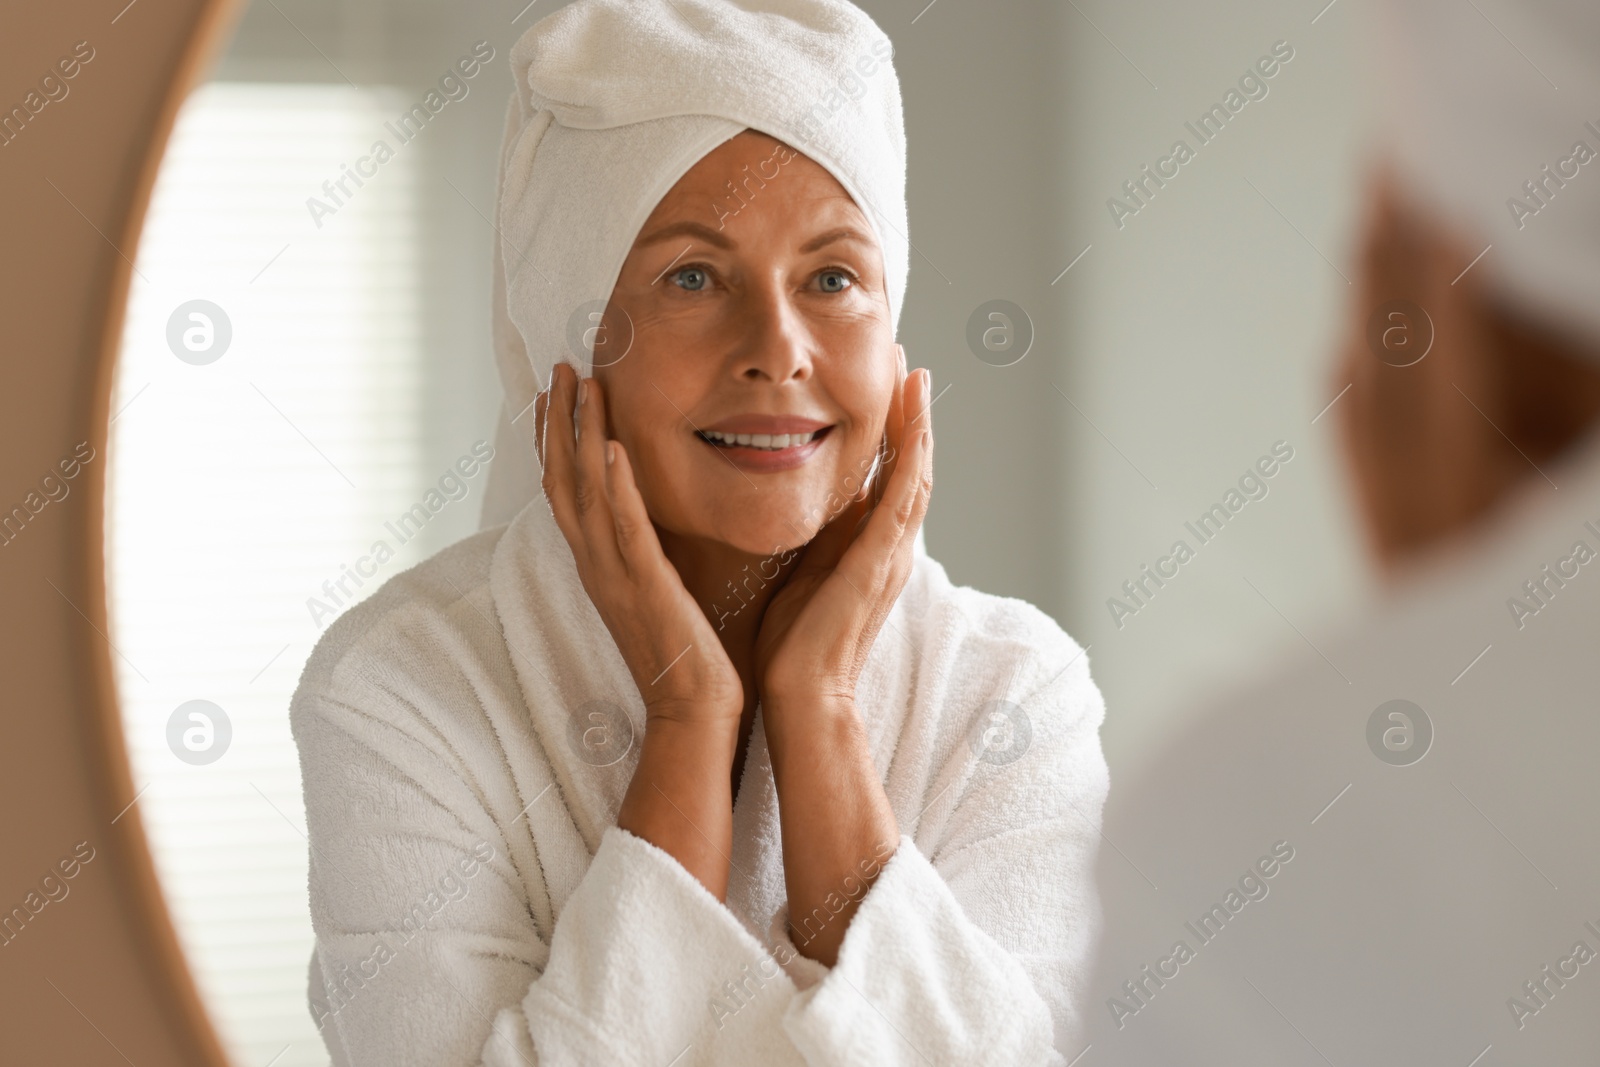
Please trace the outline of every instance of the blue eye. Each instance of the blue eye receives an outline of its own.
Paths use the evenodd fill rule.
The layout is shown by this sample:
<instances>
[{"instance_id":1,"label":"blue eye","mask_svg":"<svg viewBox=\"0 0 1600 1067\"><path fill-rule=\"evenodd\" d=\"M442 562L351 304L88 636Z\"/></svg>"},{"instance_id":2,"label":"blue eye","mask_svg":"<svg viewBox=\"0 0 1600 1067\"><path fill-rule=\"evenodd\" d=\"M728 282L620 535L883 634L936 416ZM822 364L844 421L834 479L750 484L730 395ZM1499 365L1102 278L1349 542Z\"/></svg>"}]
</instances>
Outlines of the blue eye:
<instances>
[{"instance_id":1,"label":"blue eye","mask_svg":"<svg viewBox=\"0 0 1600 1067\"><path fill-rule=\"evenodd\" d=\"M688 291L701 291L709 279L705 271L698 266L686 266L676 271L672 276L675 282Z\"/></svg>"},{"instance_id":2,"label":"blue eye","mask_svg":"<svg viewBox=\"0 0 1600 1067\"><path fill-rule=\"evenodd\" d=\"M819 275L819 280L822 285L823 291L833 293L842 292L853 283L853 278L846 272L839 270L826 270Z\"/></svg>"}]
</instances>

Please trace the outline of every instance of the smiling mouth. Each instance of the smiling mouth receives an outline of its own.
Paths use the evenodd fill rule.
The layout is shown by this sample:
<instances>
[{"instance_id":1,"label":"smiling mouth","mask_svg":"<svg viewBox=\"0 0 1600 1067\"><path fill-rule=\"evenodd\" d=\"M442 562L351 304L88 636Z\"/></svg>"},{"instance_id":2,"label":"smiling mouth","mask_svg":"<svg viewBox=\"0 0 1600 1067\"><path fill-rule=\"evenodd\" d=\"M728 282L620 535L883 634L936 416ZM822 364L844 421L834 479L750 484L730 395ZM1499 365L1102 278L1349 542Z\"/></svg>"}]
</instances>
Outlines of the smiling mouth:
<instances>
[{"instance_id":1,"label":"smiling mouth","mask_svg":"<svg viewBox=\"0 0 1600 1067\"><path fill-rule=\"evenodd\" d=\"M741 448L761 452L779 452L792 448L801 447L826 436L833 427L828 425L818 430L805 433L777 434L732 434L713 431L697 431L697 435L708 444L721 449Z\"/></svg>"}]
</instances>

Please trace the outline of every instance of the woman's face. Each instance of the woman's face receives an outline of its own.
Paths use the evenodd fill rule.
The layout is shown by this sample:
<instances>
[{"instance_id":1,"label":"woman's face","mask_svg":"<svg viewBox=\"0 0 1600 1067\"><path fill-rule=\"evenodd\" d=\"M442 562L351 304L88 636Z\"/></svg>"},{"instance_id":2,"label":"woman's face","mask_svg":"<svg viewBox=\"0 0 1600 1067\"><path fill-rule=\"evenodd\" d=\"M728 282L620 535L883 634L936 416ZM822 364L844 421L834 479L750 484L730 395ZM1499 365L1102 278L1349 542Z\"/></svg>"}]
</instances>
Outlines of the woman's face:
<instances>
[{"instance_id":1,"label":"woman's face","mask_svg":"<svg viewBox=\"0 0 1600 1067\"><path fill-rule=\"evenodd\" d=\"M882 256L867 218L825 168L766 135L748 129L708 153L669 190L644 224L621 270L602 323L594 373L605 391L611 435L626 448L651 519L672 534L720 541L752 555L774 553L806 543L860 488L882 437L888 407L903 370L892 338Z\"/></svg>"}]
</instances>

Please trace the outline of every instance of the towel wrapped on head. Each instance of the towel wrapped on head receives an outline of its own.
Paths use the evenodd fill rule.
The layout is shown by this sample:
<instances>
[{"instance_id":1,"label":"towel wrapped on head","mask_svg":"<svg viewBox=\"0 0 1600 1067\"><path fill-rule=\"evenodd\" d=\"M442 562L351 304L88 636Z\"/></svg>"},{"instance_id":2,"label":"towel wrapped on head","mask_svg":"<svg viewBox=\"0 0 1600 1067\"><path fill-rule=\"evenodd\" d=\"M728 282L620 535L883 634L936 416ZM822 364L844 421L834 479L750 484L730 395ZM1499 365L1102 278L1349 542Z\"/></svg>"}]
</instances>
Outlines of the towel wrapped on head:
<instances>
[{"instance_id":1,"label":"towel wrapped on head","mask_svg":"<svg viewBox=\"0 0 1600 1067\"><path fill-rule=\"evenodd\" d=\"M747 128L763 132L800 151L833 174L865 215L882 250L891 326L897 325L909 268L905 186L905 140L900 93L889 39L864 12L842 0L579 0L531 26L510 52L515 91L507 109L495 216L494 345L505 396L482 526L506 522L533 498L538 486L531 405L558 360L591 374L597 324L634 240L656 204L693 165L718 145ZM777 161L730 181L731 204L779 173ZM707 223L722 223L727 206L707 204Z\"/></svg>"}]
</instances>

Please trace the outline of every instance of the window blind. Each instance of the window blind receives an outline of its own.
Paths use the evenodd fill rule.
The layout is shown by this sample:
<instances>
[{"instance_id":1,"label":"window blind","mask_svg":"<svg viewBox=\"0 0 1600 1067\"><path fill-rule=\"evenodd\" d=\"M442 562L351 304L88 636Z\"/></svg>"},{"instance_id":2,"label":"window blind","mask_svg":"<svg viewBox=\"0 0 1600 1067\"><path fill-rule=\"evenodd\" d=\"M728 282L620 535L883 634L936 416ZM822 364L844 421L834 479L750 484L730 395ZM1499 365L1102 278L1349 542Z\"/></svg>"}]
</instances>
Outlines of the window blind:
<instances>
[{"instance_id":1,"label":"window blind","mask_svg":"<svg viewBox=\"0 0 1600 1067\"><path fill-rule=\"evenodd\" d=\"M332 84L220 82L197 89L183 109L159 175L138 255L112 403L107 542L113 656L142 818L180 938L229 1053L240 1067L298 1067L329 1062L306 1006L306 970L313 939L307 905L307 847L298 762L286 715L299 670L329 618L313 619L307 602L366 550L425 479L417 446L421 375L416 161L401 148L358 185L347 178L334 213L310 209L369 148L407 101L400 90ZM399 558L342 604L341 611L416 559ZM210 726L181 712L200 707Z\"/></svg>"}]
</instances>

